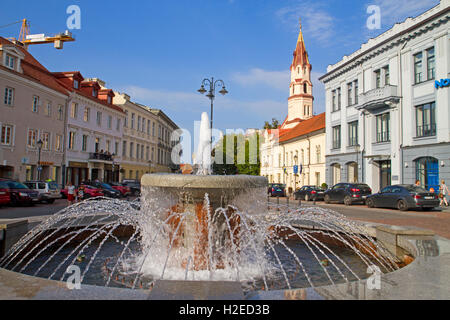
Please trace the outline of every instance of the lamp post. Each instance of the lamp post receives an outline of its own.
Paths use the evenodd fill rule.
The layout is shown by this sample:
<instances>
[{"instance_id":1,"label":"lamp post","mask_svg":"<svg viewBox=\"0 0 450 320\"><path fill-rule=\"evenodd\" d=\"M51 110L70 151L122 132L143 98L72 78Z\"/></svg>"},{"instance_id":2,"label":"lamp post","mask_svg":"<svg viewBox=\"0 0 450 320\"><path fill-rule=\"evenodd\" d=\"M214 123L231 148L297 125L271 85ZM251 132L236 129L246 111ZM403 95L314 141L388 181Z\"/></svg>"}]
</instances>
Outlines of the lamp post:
<instances>
[{"instance_id":1,"label":"lamp post","mask_svg":"<svg viewBox=\"0 0 450 320\"><path fill-rule=\"evenodd\" d=\"M149 173L152 174L152 171L153 163L150 159L148 162L149 166Z\"/></svg>"},{"instance_id":2,"label":"lamp post","mask_svg":"<svg viewBox=\"0 0 450 320\"><path fill-rule=\"evenodd\" d=\"M38 152L38 169L37 167L38 175L38 181L40 181L41 177L41 173L42 169L41 164L41 151L43 144L42 140L40 140L37 142Z\"/></svg>"},{"instance_id":3,"label":"lamp post","mask_svg":"<svg viewBox=\"0 0 450 320\"><path fill-rule=\"evenodd\" d=\"M228 92L225 87L225 83L221 80L214 80L214 78L210 78L212 79L203 79L201 87L198 91L199 93L203 94L207 92L209 93L205 96L210 99L211 103L211 117L210 122L211 120L210 128L212 133L213 125L213 108L215 96L216 86L218 85L222 86L222 89L218 92L224 96L229 93ZM209 91L205 90L205 86L209 85ZM211 145L213 140L211 133Z\"/></svg>"}]
</instances>

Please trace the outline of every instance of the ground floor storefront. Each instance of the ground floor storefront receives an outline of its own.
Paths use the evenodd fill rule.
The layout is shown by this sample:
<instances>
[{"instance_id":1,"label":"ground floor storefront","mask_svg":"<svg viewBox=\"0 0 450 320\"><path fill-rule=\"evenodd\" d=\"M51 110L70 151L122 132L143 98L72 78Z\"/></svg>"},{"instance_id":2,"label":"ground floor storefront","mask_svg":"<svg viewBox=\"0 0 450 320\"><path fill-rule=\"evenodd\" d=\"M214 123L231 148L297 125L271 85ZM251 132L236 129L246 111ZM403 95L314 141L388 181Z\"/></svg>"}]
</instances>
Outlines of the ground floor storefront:
<instances>
[{"instance_id":1,"label":"ground floor storefront","mask_svg":"<svg viewBox=\"0 0 450 320\"><path fill-rule=\"evenodd\" d=\"M420 146L408 147L403 148L396 157L392 157L389 155L377 155L369 156L359 153L357 158L355 153L327 156L326 171L326 182L330 186L343 182L363 182L368 184L372 188L373 192L377 192L387 186L393 184L413 184L418 180L422 186L428 190L433 189L438 193L440 181L445 180L448 184L450 181L450 143L441 143Z\"/></svg>"},{"instance_id":2,"label":"ground floor storefront","mask_svg":"<svg viewBox=\"0 0 450 320\"><path fill-rule=\"evenodd\" d=\"M65 183L70 182L75 185L80 185L82 182L90 180L90 181L97 180L108 183L119 182L120 165L116 164L113 165L108 163L94 162L83 162L69 161L66 170Z\"/></svg>"}]
</instances>

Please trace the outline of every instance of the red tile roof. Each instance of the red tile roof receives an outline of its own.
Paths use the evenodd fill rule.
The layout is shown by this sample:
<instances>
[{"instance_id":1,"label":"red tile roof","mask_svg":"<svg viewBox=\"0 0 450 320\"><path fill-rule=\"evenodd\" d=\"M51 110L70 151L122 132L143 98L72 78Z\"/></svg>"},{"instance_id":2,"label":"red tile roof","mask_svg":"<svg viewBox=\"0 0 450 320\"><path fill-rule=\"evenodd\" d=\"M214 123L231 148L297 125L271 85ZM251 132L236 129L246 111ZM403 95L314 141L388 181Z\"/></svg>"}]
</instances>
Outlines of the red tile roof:
<instances>
[{"instance_id":1,"label":"red tile roof","mask_svg":"<svg viewBox=\"0 0 450 320\"><path fill-rule=\"evenodd\" d=\"M12 46L24 54L24 58L21 62L23 73L20 73L9 69L2 66L2 68L12 72L18 75L33 81L50 88L63 94L68 95L68 93L64 86L61 85L49 70L48 70L41 64L26 50L21 46L17 45L2 37L0 37L0 46Z\"/></svg>"},{"instance_id":2,"label":"red tile roof","mask_svg":"<svg viewBox=\"0 0 450 320\"><path fill-rule=\"evenodd\" d=\"M290 129L284 129L280 130L279 138L279 142L285 142L295 138L309 134L319 130L325 129L325 113L323 113L301 122L296 126Z\"/></svg>"}]
</instances>

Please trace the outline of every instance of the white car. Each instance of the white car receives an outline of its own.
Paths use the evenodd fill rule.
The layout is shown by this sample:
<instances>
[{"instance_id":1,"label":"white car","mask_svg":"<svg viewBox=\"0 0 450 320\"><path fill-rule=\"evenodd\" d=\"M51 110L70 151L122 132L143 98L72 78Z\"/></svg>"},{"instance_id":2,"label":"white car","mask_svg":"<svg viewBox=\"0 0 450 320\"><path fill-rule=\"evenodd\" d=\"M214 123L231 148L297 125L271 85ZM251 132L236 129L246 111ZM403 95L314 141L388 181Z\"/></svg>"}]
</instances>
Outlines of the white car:
<instances>
[{"instance_id":1,"label":"white car","mask_svg":"<svg viewBox=\"0 0 450 320\"><path fill-rule=\"evenodd\" d=\"M37 191L39 194L39 202L45 202L50 204L54 203L55 200L61 198L61 191L59 188L58 184L56 182L36 181L28 181L24 183L29 189Z\"/></svg>"}]
</instances>

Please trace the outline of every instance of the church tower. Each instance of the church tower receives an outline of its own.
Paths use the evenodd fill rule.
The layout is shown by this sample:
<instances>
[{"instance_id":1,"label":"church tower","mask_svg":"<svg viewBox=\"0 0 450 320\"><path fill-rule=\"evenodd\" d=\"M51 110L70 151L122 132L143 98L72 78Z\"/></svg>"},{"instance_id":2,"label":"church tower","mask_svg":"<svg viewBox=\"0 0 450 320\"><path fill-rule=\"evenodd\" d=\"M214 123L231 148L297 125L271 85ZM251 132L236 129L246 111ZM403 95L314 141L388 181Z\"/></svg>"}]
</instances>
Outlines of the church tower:
<instances>
[{"instance_id":1,"label":"church tower","mask_svg":"<svg viewBox=\"0 0 450 320\"><path fill-rule=\"evenodd\" d=\"M300 29L296 48L293 54L293 61L290 69L291 73L290 92L288 100L288 117L285 123L284 127L289 129L293 127L303 120L309 119L313 117L313 101L314 99L312 90L313 88L311 80L311 73L312 67L309 61L308 54L305 47L302 30L301 21L300 22Z\"/></svg>"}]
</instances>

